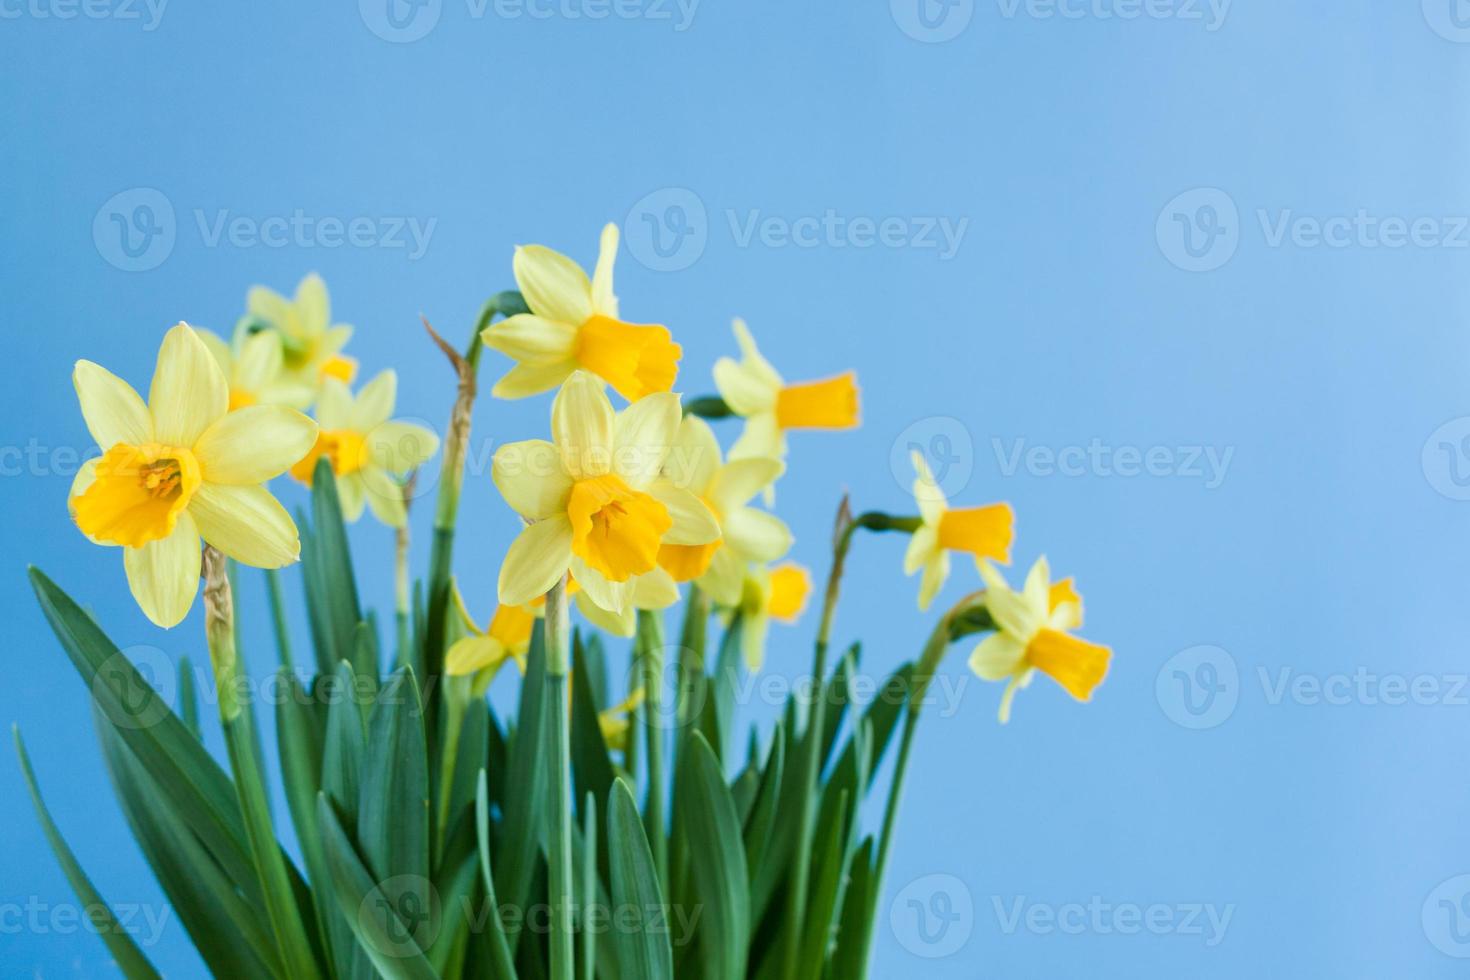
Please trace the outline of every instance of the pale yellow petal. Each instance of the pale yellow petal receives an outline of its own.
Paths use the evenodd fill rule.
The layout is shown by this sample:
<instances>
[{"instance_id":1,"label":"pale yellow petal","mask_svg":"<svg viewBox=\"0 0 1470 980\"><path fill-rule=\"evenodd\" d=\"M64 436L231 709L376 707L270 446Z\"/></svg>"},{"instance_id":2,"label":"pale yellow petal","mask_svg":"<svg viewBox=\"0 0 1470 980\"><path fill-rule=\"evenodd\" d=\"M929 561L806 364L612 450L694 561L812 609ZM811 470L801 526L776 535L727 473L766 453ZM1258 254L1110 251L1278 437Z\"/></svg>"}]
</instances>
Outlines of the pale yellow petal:
<instances>
[{"instance_id":1,"label":"pale yellow petal","mask_svg":"<svg viewBox=\"0 0 1470 980\"><path fill-rule=\"evenodd\" d=\"M404 488L384 469L376 465L369 465L358 471L363 483L366 504L376 518L387 527L398 528L407 523L407 511L404 495Z\"/></svg>"},{"instance_id":2,"label":"pale yellow petal","mask_svg":"<svg viewBox=\"0 0 1470 980\"><path fill-rule=\"evenodd\" d=\"M330 306L327 288L319 274L313 272L305 276L298 284L295 295L296 308L302 326L310 336L325 332L330 322Z\"/></svg>"},{"instance_id":3,"label":"pale yellow petal","mask_svg":"<svg viewBox=\"0 0 1470 980\"><path fill-rule=\"evenodd\" d=\"M297 561L301 550L296 526L285 509L268 490L260 486L228 486L203 482L189 502L188 512L197 524L198 532L207 542L238 562L258 568L279 568Z\"/></svg>"},{"instance_id":4,"label":"pale yellow petal","mask_svg":"<svg viewBox=\"0 0 1470 980\"><path fill-rule=\"evenodd\" d=\"M591 283L583 269L568 257L539 245L517 247L513 259L513 274L530 310L539 316L569 324L580 325L592 315Z\"/></svg>"},{"instance_id":5,"label":"pale yellow petal","mask_svg":"<svg viewBox=\"0 0 1470 980\"><path fill-rule=\"evenodd\" d=\"M492 461L492 478L508 505L525 519L534 521L565 513L567 501L573 482L562 466L561 456L554 444L544 440L526 440L500 446Z\"/></svg>"},{"instance_id":6,"label":"pale yellow petal","mask_svg":"<svg viewBox=\"0 0 1470 980\"><path fill-rule=\"evenodd\" d=\"M715 516L700 498L688 491L677 487L667 480L659 480L647 489L650 495L663 504L673 522L670 528L663 536L662 543L674 545L704 545L721 538L721 527Z\"/></svg>"},{"instance_id":7,"label":"pale yellow petal","mask_svg":"<svg viewBox=\"0 0 1470 980\"><path fill-rule=\"evenodd\" d=\"M590 600L585 592L579 590L573 599L580 614L597 628L616 636L629 637L634 635L636 628L636 610L631 603L619 614L604 609Z\"/></svg>"},{"instance_id":8,"label":"pale yellow petal","mask_svg":"<svg viewBox=\"0 0 1470 980\"><path fill-rule=\"evenodd\" d=\"M663 474L678 486L704 496L722 466L720 446L712 428L705 420L694 415L687 415L682 419L671 450L663 465Z\"/></svg>"},{"instance_id":9,"label":"pale yellow petal","mask_svg":"<svg viewBox=\"0 0 1470 980\"><path fill-rule=\"evenodd\" d=\"M790 548L793 540L792 534L786 524L772 514L747 507L740 507L724 515L723 527L725 543L743 557L753 561L764 563L774 561L785 555Z\"/></svg>"},{"instance_id":10,"label":"pale yellow petal","mask_svg":"<svg viewBox=\"0 0 1470 980\"><path fill-rule=\"evenodd\" d=\"M716 606L727 607L736 606L740 601L746 564L733 550L727 547L720 547L715 553L706 572L697 581L698 586L709 595Z\"/></svg>"},{"instance_id":11,"label":"pale yellow petal","mask_svg":"<svg viewBox=\"0 0 1470 980\"><path fill-rule=\"evenodd\" d=\"M778 459L766 457L750 457L732 460L719 470L706 494L715 507L723 512L744 506L759 493L774 483L784 471L785 465Z\"/></svg>"},{"instance_id":12,"label":"pale yellow petal","mask_svg":"<svg viewBox=\"0 0 1470 980\"><path fill-rule=\"evenodd\" d=\"M193 520L187 512L179 515L174 531L167 537L152 541L139 548L123 547L125 569L131 592L147 618L159 627L170 628L183 620L192 606L199 584L201 565L200 535Z\"/></svg>"},{"instance_id":13,"label":"pale yellow petal","mask_svg":"<svg viewBox=\"0 0 1470 980\"><path fill-rule=\"evenodd\" d=\"M650 393L617 414L614 437L613 471L634 489L645 489L658 474L669 454L680 425L681 413L679 395L668 392Z\"/></svg>"},{"instance_id":14,"label":"pale yellow petal","mask_svg":"<svg viewBox=\"0 0 1470 980\"><path fill-rule=\"evenodd\" d=\"M992 618L999 628L1024 643L1040 624L1035 620L1024 596L1010 589L994 565L987 559L978 559L977 566L981 576L986 585L986 604Z\"/></svg>"},{"instance_id":15,"label":"pale yellow petal","mask_svg":"<svg viewBox=\"0 0 1470 980\"><path fill-rule=\"evenodd\" d=\"M366 501L366 490L359 471L336 476L336 483L340 507L345 521L349 523L357 521L362 515Z\"/></svg>"},{"instance_id":16,"label":"pale yellow petal","mask_svg":"<svg viewBox=\"0 0 1470 980\"><path fill-rule=\"evenodd\" d=\"M231 383L242 391L259 394L278 379L281 373L283 361L283 352L279 335L273 331L260 331L245 340L235 363Z\"/></svg>"},{"instance_id":17,"label":"pale yellow petal","mask_svg":"<svg viewBox=\"0 0 1470 980\"><path fill-rule=\"evenodd\" d=\"M975 648L969 659L969 667L981 679L989 681L1001 680L1012 675L1024 662L1025 646L1006 633L997 632L989 635Z\"/></svg>"},{"instance_id":18,"label":"pale yellow petal","mask_svg":"<svg viewBox=\"0 0 1470 980\"><path fill-rule=\"evenodd\" d=\"M760 353L744 321L738 318L733 322L734 333L743 355L739 362L727 357L720 358L714 366L714 379L720 394L733 411L745 417L764 411L774 411L778 393L783 383L782 378Z\"/></svg>"},{"instance_id":19,"label":"pale yellow petal","mask_svg":"<svg viewBox=\"0 0 1470 980\"><path fill-rule=\"evenodd\" d=\"M592 602L611 612L622 613L631 607L632 581L612 582L602 573L591 567L582 559L573 555L569 564L570 571L580 588Z\"/></svg>"},{"instance_id":20,"label":"pale yellow petal","mask_svg":"<svg viewBox=\"0 0 1470 980\"><path fill-rule=\"evenodd\" d=\"M150 390L148 408L153 420L153 438L166 445L191 448L199 436L228 410L228 387L224 374L204 343L186 323L179 323L167 333L160 348Z\"/></svg>"},{"instance_id":21,"label":"pale yellow petal","mask_svg":"<svg viewBox=\"0 0 1470 980\"><path fill-rule=\"evenodd\" d=\"M746 419L742 432L730 449L729 456L730 460L750 458L784 459L787 450L786 437L777 424L774 410L753 415Z\"/></svg>"},{"instance_id":22,"label":"pale yellow petal","mask_svg":"<svg viewBox=\"0 0 1470 980\"><path fill-rule=\"evenodd\" d=\"M504 605L522 605L546 594L566 572L571 558L572 530L570 521L563 515L536 522L523 529L512 544L501 567L498 585L499 602Z\"/></svg>"},{"instance_id":23,"label":"pale yellow petal","mask_svg":"<svg viewBox=\"0 0 1470 980\"><path fill-rule=\"evenodd\" d=\"M358 432L367 433L390 418L396 402L397 375L393 369L387 369L381 372L359 390L355 400L348 428Z\"/></svg>"},{"instance_id":24,"label":"pale yellow petal","mask_svg":"<svg viewBox=\"0 0 1470 980\"><path fill-rule=\"evenodd\" d=\"M200 466L202 479L207 482L236 485L263 483L279 475L304 457L314 446L318 431L317 424L300 412L282 405L255 405L226 414L207 429L195 443L194 452Z\"/></svg>"},{"instance_id":25,"label":"pale yellow petal","mask_svg":"<svg viewBox=\"0 0 1470 980\"><path fill-rule=\"evenodd\" d=\"M439 443L437 435L424 426L400 420L390 420L373 427L365 437L365 445L369 458L385 470L396 475L403 476L427 462L437 450Z\"/></svg>"},{"instance_id":26,"label":"pale yellow petal","mask_svg":"<svg viewBox=\"0 0 1470 980\"><path fill-rule=\"evenodd\" d=\"M657 567L650 572L634 577L631 588L632 607L638 609L655 610L668 608L678 602L680 598L677 584L669 573L663 569Z\"/></svg>"},{"instance_id":27,"label":"pale yellow petal","mask_svg":"<svg viewBox=\"0 0 1470 980\"><path fill-rule=\"evenodd\" d=\"M576 362L573 358L567 360L543 364L522 363L511 369L497 381L492 390L492 396L503 399L518 399L533 396L551 390L564 382L576 368Z\"/></svg>"},{"instance_id":28,"label":"pale yellow petal","mask_svg":"<svg viewBox=\"0 0 1470 980\"><path fill-rule=\"evenodd\" d=\"M905 554L904 571L906 575L912 575L927 563L934 555L942 552L938 542L938 537L936 529L928 525L920 527L912 533Z\"/></svg>"},{"instance_id":29,"label":"pale yellow petal","mask_svg":"<svg viewBox=\"0 0 1470 980\"><path fill-rule=\"evenodd\" d=\"M946 580L950 569L950 555L942 549L931 555L923 567L918 598L918 606L921 611L926 611Z\"/></svg>"},{"instance_id":30,"label":"pale yellow petal","mask_svg":"<svg viewBox=\"0 0 1470 980\"><path fill-rule=\"evenodd\" d=\"M913 494L918 505L922 518L927 525L936 526L947 505L946 498L932 474L922 454L915 449L911 454L911 459L916 471L916 478L913 484Z\"/></svg>"},{"instance_id":31,"label":"pale yellow petal","mask_svg":"<svg viewBox=\"0 0 1470 980\"><path fill-rule=\"evenodd\" d=\"M521 363L544 364L574 360L577 331L577 325L562 322L531 314L518 314L493 324L480 333L486 347L502 352Z\"/></svg>"},{"instance_id":32,"label":"pale yellow petal","mask_svg":"<svg viewBox=\"0 0 1470 980\"><path fill-rule=\"evenodd\" d=\"M254 286L247 293L246 305L248 314L252 317L283 329L288 328L288 323L293 317L291 301L276 291L264 286Z\"/></svg>"},{"instance_id":33,"label":"pale yellow petal","mask_svg":"<svg viewBox=\"0 0 1470 980\"><path fill-rule=\"evenodd\" d=\"M599 381L592 374L577 370L566 381L553 402L552 415L553 438L563 458L563 464L567 472L577 480L611 473L614 444L615 415L610 402Z\"/></svg>"},{"instance_id":34,"label":"pale yellow petal","mask_svg":"<svg viewBox=\"0 0 1470 980\"><path fill-rule=\"evenodd\" d=\"M450 676L464 676L473 674L484 668L494 666L503 661L507 654L505 647L499 641L487 636L470 636L461 639L451 645L445 656L445 671Z\"/></svg>"},{"instance_id":35,"label":"pale yellow petal","mask_svg":"<svg viewBox=\"0 0 1470 980\"><path fill-rule=\"evenodd\" d=\"M231 378L234 362L234 355L228 343L216 333L204 328L194 327L196 334L209 350L228 380Z\"/></svg>"},{"instance_id":36,"label":"pale yellow petal","mask_svg":"<svg viewBox=\"0 0 1470 980\"><path fill-rule=\"evenodd\" d=\"M348 387L340 379L329 377L323 381L317 402L316 413L317 420L322 429L331 430L347 430L351 428L355 411L354 400Z\"/></svg>"},{"instance_id":37,"label":"pale yellow petal","mask_svg":"<svg viewBox=\"0 0 1470 980\"><path fill-rule=\"evenodd\" d=\"M595 313L614 318L619 317L618 300L614 292L613 279L614 265L619 245L619 230L616 224L610 222L604 226L600 237L599 252L592 280L592 305Z\"/></svg>"},{"instance_id":38,"label":"pale yellow petal","mask_svg":"<svg viewBox=\"0 0 1470 980\"><path fill-rule=\"evenodd\" d=\"M78 360L74 368L73 381L85 423L92 437L103 451L119 443L139 445L153 440L152 419L142 399L131 386L99 365L87 360Z\"/></svg>"}]
</instances>

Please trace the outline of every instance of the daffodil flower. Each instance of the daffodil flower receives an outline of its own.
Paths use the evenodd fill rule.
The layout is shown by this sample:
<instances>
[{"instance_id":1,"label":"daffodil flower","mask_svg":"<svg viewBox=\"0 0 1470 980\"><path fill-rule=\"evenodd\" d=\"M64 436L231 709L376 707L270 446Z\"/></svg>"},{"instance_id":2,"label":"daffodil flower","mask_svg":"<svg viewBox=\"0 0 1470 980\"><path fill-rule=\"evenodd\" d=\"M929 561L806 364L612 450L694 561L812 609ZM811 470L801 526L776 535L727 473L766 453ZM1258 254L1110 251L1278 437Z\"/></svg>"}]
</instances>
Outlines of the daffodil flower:
<instances>
[{"instance_id":1,"label":"daffodil flower","mask_svg":"<svg viewBox=\"0 0 1470 980\"><path fill-rule=\"evenodd\" d=\"M774 567L759 565L749 566L743 580L740 601L742 654L748 669L753 672L759 670L763 664L766 639L771 619L787 624L794 624L803 611L811 589L810 573L803 567L791 561Z\"/></svg>"},{"instance_id":2,"label":"daffodil flower","mask_svg":"<svg viewBox=\"0 0 1470 980\"><path fill-rule=\"evenodd\" d=\"M438 447L438 437L430 430L414 423L391 419L396 400L396 373L389 368L367 383L354 398L344 383L331 377L323 384L316 412L320 432L310 452L290 469L292 476L310 486L318 459L324 456L330 459L345 520L356 521L366 505L383 524L396 528L405 525L407 515L401 478L431 457Z\"/></svg>"},{"instance_id":3,"label":"daffodil flower","mask_svg":"<svg viewBox=\"0 0 1470 980\"><path fill-rule=\"evenodd\" d=\"M731 458L758 457L784 459L787 447L785 432L794 429L844 429L856 427L859 420L859 394L854 373L850 372L829 379L788 384L760 352L744 320L735 319L733 328L742 356L740 362L728 357L719 358L714 367L714 380L721 396L732 411L746 420L744 430L730 451Z\"/></svg>"},{"instance_id":4,"label":"daffodil flower","mask_svg":"<svg viewBox=\"0 0 1470 980\"><path fill-rule=\"evenodd\" d=\"M783 462L761 456L724 462L717 439L707 422L692 415L683 418L672 450L664 466L665 478L700 497L719 523L721 537L709 544L695 546L667 544L660 548L658 563L677 581L695 581L719 606L734 606L739 602L746 568L750 563L767 564L783 557L792 545L792 533L781 519L747 504L760 492L774 483L784 470Z\"/></svg>"},{"instance_id":5,"label":"daffodil flower","mask_svg":"<svg viewBox=\"0 0 1470 980\"><path fill-rule=\"evenodd\" d=\"M663 544L703 545L719 537L719 527L706 507L692 494L656 478L672 446L680 418L679 396L671 393L651 393L617 414L596 378L576 370L559 392L552 405L553 441L531 440L503 445L493 458L492 478L507 503L529 523L512 544L499 573L499 602L519 606L545 593L569 570L588 600L604 610L623 614L632 603L636 578L653 575L647 583L659 583L668 576L657 564L658 551Z\"/></svg>"},{"instance_id":6,"label":"daffodil flower","mask_svg":"<svg viewBox=\"0 0 1470 980\"><path fill-rule=\"evenodd\" d=\"M284 354L280 334L270 329L239 335L237 345L230 344L212 332L198 327L196 332L215 358L228 381L230 410L261 404L282 404L305 410L316 396L318 385L307 385L289 380L284 374Z\"/></svg>"},{"instance_id":7,"label":"daffodil flower","mask_svg":"<svg viewBox=\"0 0 1470 980\"><path fill-rule=\"evenodd\" d=\"M452 644L446 654L445 669L450 676L464 676L487 671L483 686L487 687L501 667L509 660L524 672L536 614L525 607L499 605L486 628L481 630L469 614L456 584L452 592L466 635Z\"/></svg>"},{"instance_id":8,"label":"daffodil flower","mask_svg":"<svg viewBox=\"0 0 1470 980\"><path fill-rule=\"evenodd\" d=\"M519 362L492 388L494 396L509 399L523 398L556 388L578 369L593 373L631 402L653 393L672 390L682 349L662 325L637 325L620 320L617 298L613 291L613 266L619 239L617 226L610 223L603 229L596 268L590 279L579 265L562 254L539 245L518 246L513 257L513 273L531 313L514 315L487 328L482 334L483 343Z\"/></svg>"},{"instance_id":9,"label":"daffodil flower","mask_svg":"<svg viewBox=\"0 0 1470 980\"><path fill-rule=\"evenodd\" d=\"M1045 557L1034 562L1021 592L1011 590L997 569L988 560L979 560L980 573L986 585L985 602L997 630L978 645L969 659L970 668L983 680L1008 680L999 711L1000 723L1008 722L1014 692L1029 685L1038 670L1051 676L1074 698L1085 703L1105 676L1111 657L1111 649L1072 636L1069 631L1080 627L1082 620L1081 600L1069 578L1053 585Z\"/></svg>"},{"instance_id":10,"label":"daffodil flower","mask_svg":"<svg viewBox=\"0 0 1470 980\"><path fill-rule=\"evenodd\" d=\"M329 377L348 384L355 378L357 367L356 359L340 354L353 332L352 326L331 323L330 302L326 287L319 275L312 273L301 279L292 300L264 286L253 287L247 294L247 313L237 329L236 343L242 346L246 336L263 328L278 332L283 352L283 380L314 391Z\"/></svg>"},{"instance_id":11,"label":"daffodil flower","mask_svg":"<svg viewBox=\"0 0 1470 980\"><path fill-rule=\"evenodd\" d=\"M912 461L916 471L913 492L920 511L922 524L912 534L905 558L904 573L911 576L922 568L918 601L919 610L926 610L948 576L950 566L949 551L959 551L1009 564L1013 530L1013 513L1009 504L999 503L976 507L952 509L948 506L945 496L929 469L921 453L913 451Z\"/></svg>"},{"instance_id":12,"label":"daffodil flower","mask_svg":"<svg viewBox=\"0 0 1470 980\"><path fill-rule=\"evenodd\" d=\"M644 702L645 694L643 687L638 687L624 701L598 712L599 729L604 740L610 750L626 752L632 712Z\"/></svg>"},{"instance_id":13,"label":"daffodil flower","mask_svg":"<svg viewBox=\"0 0 1470 980\"><path fill-rule=\"evenodd\" d=\"M73 378L86 425L104 454L86 463L73 482L68 504L78 528L96 543L121 546L130 589L144 614L161 628L176 625L187 615L197 591L201 569L201 539L243 564L274 569L298 560L299 534L288 513L262 484L287 469L312 447L318 428L309 418L286 406L258 405L229 413L227 379L194 329L181 322L167 333L160 348L147 404L128 384L90 360L77 361Z\"/></svg>"}]
</instances>

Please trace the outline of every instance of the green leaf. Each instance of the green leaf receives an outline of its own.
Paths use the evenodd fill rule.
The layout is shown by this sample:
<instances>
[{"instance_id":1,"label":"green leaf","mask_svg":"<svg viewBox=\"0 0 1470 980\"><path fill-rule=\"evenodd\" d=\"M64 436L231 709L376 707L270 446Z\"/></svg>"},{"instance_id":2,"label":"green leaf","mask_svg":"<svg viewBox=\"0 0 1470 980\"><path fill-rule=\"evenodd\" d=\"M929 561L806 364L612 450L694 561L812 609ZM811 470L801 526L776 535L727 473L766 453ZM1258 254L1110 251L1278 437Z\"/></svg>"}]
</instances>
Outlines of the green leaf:
<instances>
[{"instance_id":1,"label":"green leaf","mask_svg":"<svg viewBox=\"0 0 1470 980\"><path fill-rule=\"evenodd\" d=\"M703 974L710 980L737 980L744 977L751 922L747 867L738 816L718 761L702 734L691 732L681 755L676 790L676 817L688 845L691 889L703 911L699 948L704 966Z\"/></svg>"},{"instance_id":2,"label":"green leaf","mask_svg":"<svg viewBox=\"0 0 1470 980\"><path fill-rule=\"evenodd\" d=\"M198 699L192 664L186 656L181 656L177 667L178 685L178 693L183 722L196 738L201 737L198 708Z\"/></svg>"},{"instance_id":3,"label":"green leaf","mask_svg":"<svg viewBox=\"0 0 1470 980\"><path fill-rule=\"evenodd\" d=\"M515 980L516 976L511 950L499 912L491 856L488 785L485 770L481 768L477 785L475 814L480 868L487 899L488 940L489 958L492 980Z\"/></svg>"},{"instance_id":4,"label":"green leaf","mask_svg":"<svg viewBox=\"0 0 1470 980\"><path fill-rule=\"evenodd\" d=\"M355 652L354 641L358 625L363 619L335 480L329 460L324 457L318 461L312 482L312 520L302 542L302 562L307 583L308 607L318 648L317 653L321 673L330 672L338 661L351 658Z\"/></svg>"},{"instance_id":5,"label":"green leaf","mask_svg":"<svg viewBox=\"0 0 1470 980\"><path fill-rule=\"evenodd\" d=\"M69 882L83 905L85 913L93 928L100 936L125 976L129 978L156 978L160 976L98 893L53 821L42 799L18 726L13 726L12 730L17 753L32 802L46 837Z\"/></svg>"},{"instance_id":6,"label":"green leaf","mask_svg":"<svg viewBox=\"0 0 1470 980\"><path fill-rule=\"evenodd\" d=\"M574 661L572 674L571 753L575 791L578 799L584 799L590 796L599 807L605 809L606 797L614 778L614 770L598 719L598 706L594 701L595 692L594 684L590 682L585 649L580 641L580 636L576 636L573 643Z\"/></svg>"},{"instance_id":7,"label":"green leaf","mask_svg":"<svg viewBox=\"0 0 1470 980\"><path fill-rule=\"evenodd\" d=\"M423 710L417 686L411 673L405 668L396 671L378 694L372 710L360 786L357 836L366 864L377 880L405 879L405 887L428 888L430 872L429 823L429 789ZM397 901L397 894L389 894L390 900ZM427 903L426 893L417 896Z\"/></svg>"},{"instance_id":8,"label":"green leaf","mask_svg":"<svg viewBox=\"0 0 1470 980\"><path fill-rule=\"evenodd\" d=\"M341 913L348 921L362 948L380 973L391 980L437 980L437 975L423 954L420 940L432 935L438 924L436 907L416 905L414 892L405 892L390 897L362 864L325 794L318 794L318 809L324 849L332 876L333 890Z\"/></svg>"},{"instance_id":9,"label":"green leaf","mask_svg":"<svg viewBox=\"0 0 1470 980\"><path fill-rule=\"evenodd\" d=\"M780 792L783 780L786 745L782 725L778 723L770 755L763 772L756 798L745 824L744 837L748 869L752 879L752 887L761 873L767 849L777 817Z\"/></svg>"},{"instance_id":10,"label":"green leaf","mask_svg":"<svg viewBox=\"0 0 1470 980\"><path fill-rule=\"evenodd\" d=\"M873 863L874 839L869 835L856 851L849 865L849 883L842 909L835 947L829 960L826 976L834 980L863 976L866 972L865 960L872 926L872 911L875 883Z\"/></svg>"},{"instance_id":11,"label":"green leaf","mask_svg":"<svg viewBox=\"0 0 1470 980\"><path fill-rule=\"evenodd\" d=\"M801 965L799 975L805 977L818 977L832 941L836 915L839 910L839 893L845 870L847 852L844 825L848 814L850 797L844 788L837 796L837 818L826 824L818 823L813 852L816 864L812 888L805 912L805 935L801 937Z\"/></svg>"},{"instance_id":12,"label":"green leaf","mask_svg":"<svg viewBox=\"0 0 1470 980\"><path fill-rule=\"evenodd\" d=\"M504 798L496 886L502 900L513 908L526 908L539 854L542 810L547 784L545 748L550 736L547 730L546 677L544 621L538 620L533 629L526 672L522 682L514 741L509 754ZM523 929L515 929L508 936L512 951L516 951Z\"/></svg>"},{"instance_id":13,"label":"green leaf","mask_svg":"<svg viewBox=\"0 0 1470 980\"><path fill-rule=\"evenodd\" d=\"M610 934L621 974L640 980L673 980L673 963L668 928L668 915L651 852L636 805L625 781L619 780L610 792L608 818L608 847L613 906L621 917L627 908L636 911L636 924L624 919Z\"/></svg>"}]
</instances>

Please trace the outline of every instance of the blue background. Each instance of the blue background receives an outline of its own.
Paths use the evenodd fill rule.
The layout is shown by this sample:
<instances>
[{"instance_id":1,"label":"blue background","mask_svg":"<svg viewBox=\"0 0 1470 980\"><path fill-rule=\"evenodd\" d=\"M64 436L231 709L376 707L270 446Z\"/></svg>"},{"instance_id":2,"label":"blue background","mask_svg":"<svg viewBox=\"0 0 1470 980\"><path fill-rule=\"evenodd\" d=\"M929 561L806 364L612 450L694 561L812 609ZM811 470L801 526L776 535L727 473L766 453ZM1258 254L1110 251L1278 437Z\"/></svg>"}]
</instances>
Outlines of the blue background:
<instances>
[{"instance_id":1,"label":"blue background","mask_svg":"<svg viewBox=\"0 0 1470 980\"><path fill-rule=\"evenodd\" d=\"M1464 110L1470 55L1444 4L1239 0L1213 31L1208 6L1176 2L1127 20L1128 0L1070 5L1074 18L995 0L929 8L931 31L907 3L702 2L682 31L677 7L632 4L636 17L537 17L445 0L425 37L390 42L382 3L169 4L153 30L142 6L61 20L61 0L6 0L0 30L0 297L9 369L0 396L6 659L0 714L22 725L52 810L103 894L115 902L161 902L107 787L81 685L33 605L23 567L33 561L88 604L118 642L204 660L198 611L171 633L151 628L129 599L117 555L90 546L67 522L68 453L90 449L68 378L72 360L88 356L144 388L161 331L180 318L227 331L255 282L287 291L305 271L321 271L366 373L397 366L401 414L443 423L450 377L416 322L421 311L458 343L487 294L509 286L512 244L545 242L591 265L603 221L630 223L617 274L625 315L669 324L685 347L682 390L708 393L712 359L733 349L728 320L742 314L789 379L857 368L864 389L861 431L796 436L778 507L799 536L793 556L822 576L830 517L844 487L860 508L908 509L907 442L943 451L954 501L1016 504L1016 576L1042 551L1087 595L1087 635L1116 649L1112 672L1091 705L1075 704L1045 678L1019 696L1011 725L996 725L998 686L966 683L956 711L932 711L921 725L879 927L874 977L1244 976L1461 976L1463 954L1435 887L1470 869L1470 776L1465 765L1466 516L1467 352ZM858 540L836 636L862 639L874 673L915 654L928 627L895 537ZM0 754L0 906L71 903L7 751ZM211 241L219 212L257 222L299 210L308 217L434 220L427 249ZM1093 902L1233 909L1222 942L1196 933L1007 927L1012 909ZM475 610L488 614L496 568L516 524L481 468L467 479L457 566ZM14 926L0 921L0 971L9 976L102 977L115 971L97 938ZM1282 217L1354 217L1431 219L1447 244L1388 247L1365 231L1333 247L1270 234ZM175 241L151 270L127 272L109 213L129 213L139 188L157 189L173 208ZM1352 693L1344 705L1273 693L1283 670L1323 682L1356 672L1437 683L1430 705ZM741 233L751 220L823 217L901 219L903 244L866 246L835 230L808 247ZM1089 462L1072 475L1008 458L1018 444L1058 452L1096 441L1108 449L1164 447L1159 474L1127 476ZM543 433L548 403L481 401L476 446ZM391 607L391 535L368 518L352 534L369 601ZM767 671L793 677L807 667L815 614L774 633ZM245 574L246 657L257 675L273 667L259 576ZM147 952L171 976L202 970L183 930L172 920ZM1175 676L1204 679L1188 650L1214 644L1218 708ZM967 223L955 254L925 245L925 218ZM1189 446L1233 452L1221 481L1193 474ZM932 946L909 901L960 916ZM948 601L976 586L970 563L956 560ZM415 564L426 559L427 506L416 513ZM951 685L967 677L962 646L944 664ZM1208 266L1187 272L1186 223ZM486 381L507 364L487 355Z\"/></svg>"}]
</instances>

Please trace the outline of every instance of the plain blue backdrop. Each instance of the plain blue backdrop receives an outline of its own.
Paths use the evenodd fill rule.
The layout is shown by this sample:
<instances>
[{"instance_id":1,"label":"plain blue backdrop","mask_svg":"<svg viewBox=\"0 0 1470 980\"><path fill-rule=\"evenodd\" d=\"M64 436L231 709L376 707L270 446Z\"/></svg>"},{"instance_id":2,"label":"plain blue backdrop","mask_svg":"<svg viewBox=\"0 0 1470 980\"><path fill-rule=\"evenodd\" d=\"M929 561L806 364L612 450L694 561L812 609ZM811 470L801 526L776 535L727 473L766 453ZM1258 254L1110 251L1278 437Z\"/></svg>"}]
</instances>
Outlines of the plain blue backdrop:
<instances>
[{"instance_id":1,"label":"plain blue backdrop","mask_svg":"<svg viewBox=\"0 0 1470 980\"><path fill-rule=\"evenodd\" d=\"M1467 121L1470 13L1452 1L1170 0L759 2L643 0L450 0L147 6L131 0L0 0L0 298L7 361L0 393L0 604L7 627L0 715L21 725L55 816L105 897L159 913L161 896L111 799L81 684L36 611L23 568L35 562L91 608L119 643L203 659L199 612L170 633L149 626L128 597L118 554L90 546L69 523L63 503L78 454L91 449L68 380L72 361L87 356L145 387L161 331L180 319L228 331L252 283L288 290L308 270L322 272L366 374L398 368L401 413L443 426L451 379L416 322L421 311L458 343L489 293L509 287L512 245L545 242L590 265L604 221L627 223L617 282L627 316L669 324L686 348L680 388L707 394L713 358L733 351L729 318L743 315L789 378L859 371L865 420L859 432L797 436L777 503L799 538L793 555L823 577L830 517L844 488L858 507L909 510L908 444L932 453L956 502L1013 501L1019 516L1015 576L1043 551L1087 596L1087 635L1117 651L1094 703L1080 706L1042 678L997 725L998 687L968 680L961 646L943 667L958 702L923 721L880 916L874 977L1460 976L1470 952L1470 774L1466 762L1470 550ZM49 978L115 975L103 944L53 913L71 902L8 751L0 753L0 973ZM497 564L516 527L482 466L495 440L543 435L549 402L484 399L475 418L479 467L466 481L458 569L473 608L488 614ZM864 639L868 669L880 674L916 652L929 625L901 572L902 540L858 540L836 637ZM352 534L369 602L391 606L391 534L367 518ZM243 575L247 662L258 675L274 666L258 574ZM814 614L775 631L767 671L793 677L807 668ZM180 925L169 919L145 950L172 977L203 971ZM976 586L973 567L957 560L946 600ZM426 560L427 507L419 508L413 557ZM299 575L288 573L300 626Z\"/></svg>"}]
</instances>

